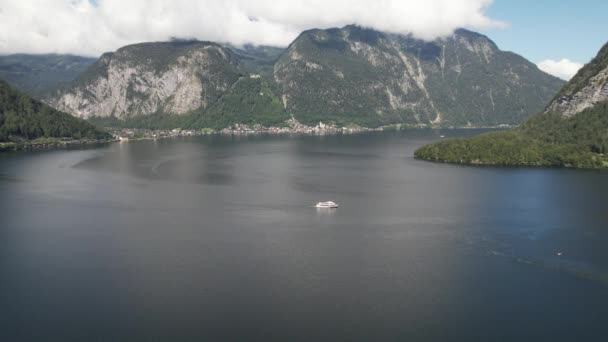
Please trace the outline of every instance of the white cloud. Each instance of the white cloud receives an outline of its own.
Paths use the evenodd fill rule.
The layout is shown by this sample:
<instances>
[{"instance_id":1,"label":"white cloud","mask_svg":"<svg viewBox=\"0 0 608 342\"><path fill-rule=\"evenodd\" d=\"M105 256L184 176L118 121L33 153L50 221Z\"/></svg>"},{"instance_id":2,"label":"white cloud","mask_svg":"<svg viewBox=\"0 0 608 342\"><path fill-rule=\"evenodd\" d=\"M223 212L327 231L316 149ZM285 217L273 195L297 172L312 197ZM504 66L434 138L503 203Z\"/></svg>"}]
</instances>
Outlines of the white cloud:
<instances>
[{"instance_id":1,"label":"white cloud","mask_svg":"<svg viewBox=\"0 0 608 342\"><path fill-rule=\"evenodd\" d=\"M474 29L502 26L502 22L490 18L484 13L493 0L279 0L49 0L0 0L0 53L12 53L17 52L40 53L51 52L96 55L134 42L167 40L171 37L185 37L239 44L248 43L281 46L287 45L303 30L311 28L324 28L355 24L391 32L412 33L419 38L428 39L448 35L456 28L462 27Z\"/></svg>"},{"instance_id":2,"label":"white cloud","mask_svg":"<svg viewBox=\"0 0 608 342\"><path fill-rule=\"evenodd\" d=\"M543 71L560 78L566 80L570 80L583 65L583 64L569 60L564 58L560 60L553 60L549 59L542 61L538 63L538 67Z\"/></svg>"}]
</instances>

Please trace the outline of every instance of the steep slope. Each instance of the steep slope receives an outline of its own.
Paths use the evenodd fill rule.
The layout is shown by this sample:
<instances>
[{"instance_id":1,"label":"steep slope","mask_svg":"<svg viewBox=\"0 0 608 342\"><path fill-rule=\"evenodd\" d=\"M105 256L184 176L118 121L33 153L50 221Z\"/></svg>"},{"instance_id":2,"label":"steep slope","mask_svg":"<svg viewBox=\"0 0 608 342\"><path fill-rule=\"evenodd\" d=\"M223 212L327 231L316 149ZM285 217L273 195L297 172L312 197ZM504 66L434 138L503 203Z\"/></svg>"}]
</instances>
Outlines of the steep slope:
<instances>
[{"instance_id":1,"label":"steep slope","mask_svg":"<svg viewBox=\"0 0 608 342\"><path fill-rule=\"evenodd\" d=\"M304 32L292 43L275 64L273 76L281 89L284 107L300 121L310 123L321 121L352 122L366 126L374 126L393 123L426 124L450 126L518 124L531 114L540 111L564 83L560 80L541 71L533 64L515 54L499 50L494 43L485 36L465 30L458 30L450 37L430 42L421 41L408 36L383 33L354 26L348 26L341 29L313 30Z\"/></svg>"},{"instance_id":2,"label":"steep slope","mask_svg":"<svg viewBox=\"0 0 608 342\"><path fill-rule=\"evenodd\" d=\"M98 117L115 117L121 119L158 113L181 114L209 106L235 82L239 75L237 67L238 59L231 50L215 43L195 41L173 41L157 43L143 43L124 47L113 53L106 53L77 80L70 89L59 92L47 100L48 104L58 109L83 118Z\"/></svg>"},{"instance_id":3,"label":"steep slope","mask_svg":"<svg viewBox=\"0 0 608 342\"><path fill-rule=\"evenodd\" d=\"M207 128L218 129L237 124L253 125L258 124L264 126L281 126L289 117L285 112L279 97L275 95L268 82L262 77L258 75L251 75L253 76L243 77L238 80L225 95L221 97L211 106L206 110L192 113L191 118L186 125L187 128L198 129Z\"/></svg>"},{"instance_id":4,"label":"steep slope","mask_svg":"<svg viewBox=\"0 0 608 342\"><path fill-rule=\"evenodd\" d=\"M608 150L608 43L592 61L580 70L547 107L545 111L535 116L513 131L486 134L467 139L455 139L428 145L416 151L416 157L427 160L468 164L498 165L549 166L560 166L590 168L608 167L608 159L604 155Z\"/></svg>"},{"instance_id":5,"label":"steep slope","mask_svg":"<svg viewBox=\"0 0 608 342\"><path fill-rule=\"evenodd\" d=\"M108 138L107 134L100 131L90 124L65 113L59 112L19 91L15 90L5 82L0 80L0 142L5 141L11 141L30 140L43 137L72 138L77 139L87 138L90 139L97 139Z\"/></svg>"},{"instance_id":6,"label":"steep slope","mask_svg":"<svg viewBox=\"0 0 608 342\"><path fill-rule=\"evenodd\" d=\"M125 127L132 128L165 129L181 128L186 129L221 129L236 124L271 126L282 126L290 117L284 110L279 97L274 93L269 81L256 74L252 74L248 76L243 76L231 85L229 89L207 108L200 108L184 114L178 115L163 113L156 113L125 118L120 120L114 117L93 117L89 121L104 127Z\"/></svg>"},{"instance_id":7,"label":"steep slope","mask_svg":"<svg viewBox=\"0 0 608 342\"><path fill-rule=\"evenodd\" d=\"M597 104L608 100L608 44L605 44L596 57L589 63L584 66L558 94L552 102L547 106L546 112L562 113L565 116L571 116L585 109L590 108Z\"/></svg>"},{"instance_id":8,"label":"steep slope","mask_svg":"<svg viewBox=\"0 0 608 342\"><path fill-rule=\"evenodd\" d=\"M40 98L59 88L67 85L74 80L91 65L97 60L93 58L72 55L50 54L39 55L23 54L12 54L14 55L0 56L0 79L3 79L16 88L26 92L35 97Z\"/></svg>"}]
</instances>

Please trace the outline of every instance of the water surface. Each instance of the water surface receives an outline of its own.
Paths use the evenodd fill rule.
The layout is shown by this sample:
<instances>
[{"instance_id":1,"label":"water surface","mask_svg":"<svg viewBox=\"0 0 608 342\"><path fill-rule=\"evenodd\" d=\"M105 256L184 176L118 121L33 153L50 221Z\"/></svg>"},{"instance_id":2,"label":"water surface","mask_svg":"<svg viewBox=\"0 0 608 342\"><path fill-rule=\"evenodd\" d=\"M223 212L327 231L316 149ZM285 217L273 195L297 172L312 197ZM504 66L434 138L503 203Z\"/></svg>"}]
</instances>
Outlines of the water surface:
<instances>
[{"instance_id":1,"label":"water surface","mask_svg":"<svg viewBox=\"0 0 608 342\"><path fill-rule=\"evenodd\" d=\"M604 340L608 335L608 173L557 169L477 168L421 162L411 158L416 147L444 136L471 135L479 131L416 131L331 137L213 136L111 144L97 149L0 154L0 341L176 341L233 340L237 341L474 340L494 341L523 340ZM342 206L336 210L317 210L311 206L322 200L334 200Z\"/></svg>"}]
</instances>

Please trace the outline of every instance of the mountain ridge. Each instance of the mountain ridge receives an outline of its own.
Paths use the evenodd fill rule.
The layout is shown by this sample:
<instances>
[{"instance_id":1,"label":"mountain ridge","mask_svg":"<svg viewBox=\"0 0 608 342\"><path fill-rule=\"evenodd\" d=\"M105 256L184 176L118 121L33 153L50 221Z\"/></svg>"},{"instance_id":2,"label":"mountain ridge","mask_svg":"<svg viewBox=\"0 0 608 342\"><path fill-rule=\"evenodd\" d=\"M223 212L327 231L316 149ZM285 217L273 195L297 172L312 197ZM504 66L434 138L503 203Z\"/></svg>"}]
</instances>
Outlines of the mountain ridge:
<instances>
[{"instance_id":1,"label":"mountain ridge","mask_svg":"<svg viewBox=\"0 0 608 342\"><path fill-rule=\"evenodd\" d=\"M65 54L26 54L20 53L0 56L0 79L4 80L16 88L38 98L43 98L55 90L68 85L97 60L95 58Z\"/></svg>"},{"instance_id":2,"label":"mountain ridge","mask_svg":"<svg viewBox=\"0 0 608 342\"><path fill-rule=\"evenodd\" d=\"M235 46L192 40L132 44L103 55L67 89L60 90L45 100L49 105L82 118L109 117L130 121L148 115L153 115L168 124L175 121L175 116L190 115L200 116L231 89L231 85L242 77L260 75L283 104L284 117L293 117L304 124L315 125L319 122L370 127L398 124L410 126L461 127L516 125L533 113L538 112L562 85L562 81L541 71L533 64L517 54L501 51L493 41L482 34L462 29L456 30L452 36L429 42L416 39L409 35L382 32L351 25L340 28L304 30L285 50L269 47ZM212 51L203 58L193 58L191 53L199 53L205 49ZM251 116L244 106L237 106L244 118ZM205 122L194 118L188 122Z\"/></svg>"},{"instance_id":3,"label":"mountain ridge","mask_svg":"<svg viewBox=\"0 0 608 342\"><path fill-rule=\"evenodd\" d=\"M541 71L533 64L516 54L500 51L494 42L483 35L462 29L458 30L450 37L427 42L405 35L386 33L351 25L343 28L313 29L302 32L289 46L275 64L275 80L283 89L283 99L286 109L297 117L314 113L311 123L326 116L336 120L357 120L362 116L360 124L375 125L398 123L457 126L515 124L534 112L541 110L546 102L564 84L560 80ZM537 79L530 81L526 78L531 74ZM505 100L509 96L518 100ZM486 96L480 101L480 94Z\"/></svg>"}]
</instances>

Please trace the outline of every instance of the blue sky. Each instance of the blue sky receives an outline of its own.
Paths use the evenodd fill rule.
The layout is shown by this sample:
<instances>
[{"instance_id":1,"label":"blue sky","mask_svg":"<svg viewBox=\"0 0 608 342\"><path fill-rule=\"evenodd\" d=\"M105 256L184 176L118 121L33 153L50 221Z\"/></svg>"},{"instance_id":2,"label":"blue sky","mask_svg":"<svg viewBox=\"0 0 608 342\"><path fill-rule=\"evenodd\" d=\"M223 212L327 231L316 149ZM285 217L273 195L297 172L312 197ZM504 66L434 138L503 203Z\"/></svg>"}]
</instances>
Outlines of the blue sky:
<instances>
[{"instance_id":1,"label":"blue sky","mask_svg":"<svg viewBox=\"0 0 608 342\"><path fill-rule=\"evenodd\" d=\"M548 59L556 60L565 58L582 63L587 63L608 40L608 0L580 0L576 1L544 0L495 0L486 13L491 18L505 21L511 24L506 28L481 30L493 40L501 49L515 52L536 63Z\"/></svg>"}]
</instances>

